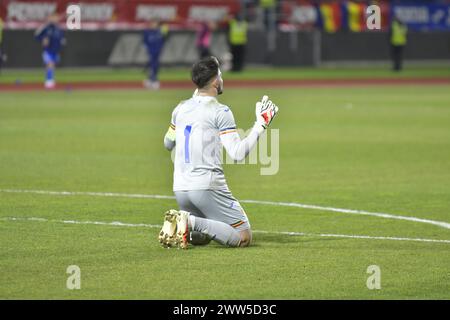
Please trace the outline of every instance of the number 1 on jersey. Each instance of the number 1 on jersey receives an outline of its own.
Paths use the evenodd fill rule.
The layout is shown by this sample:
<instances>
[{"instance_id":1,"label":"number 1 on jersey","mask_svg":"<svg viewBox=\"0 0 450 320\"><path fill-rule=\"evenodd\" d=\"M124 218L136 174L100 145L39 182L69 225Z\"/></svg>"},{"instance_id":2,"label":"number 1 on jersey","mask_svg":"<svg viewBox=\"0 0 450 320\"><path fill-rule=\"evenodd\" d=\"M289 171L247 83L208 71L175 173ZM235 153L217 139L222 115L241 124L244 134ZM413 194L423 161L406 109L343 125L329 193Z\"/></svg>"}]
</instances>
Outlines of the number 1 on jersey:
<instances>
[{"instance_id":1,"label":"number 1 on jersey","mask_svg":"<svg viewBox=\"0 0 450 320\"><path fill-rule=\"evenodd\" d=\"M184 130L185 142L185 163L190 163L189 146L189 141L191 130L192 130L192 126L191 125L187 125Z\"/></svg>"}]
</instances>

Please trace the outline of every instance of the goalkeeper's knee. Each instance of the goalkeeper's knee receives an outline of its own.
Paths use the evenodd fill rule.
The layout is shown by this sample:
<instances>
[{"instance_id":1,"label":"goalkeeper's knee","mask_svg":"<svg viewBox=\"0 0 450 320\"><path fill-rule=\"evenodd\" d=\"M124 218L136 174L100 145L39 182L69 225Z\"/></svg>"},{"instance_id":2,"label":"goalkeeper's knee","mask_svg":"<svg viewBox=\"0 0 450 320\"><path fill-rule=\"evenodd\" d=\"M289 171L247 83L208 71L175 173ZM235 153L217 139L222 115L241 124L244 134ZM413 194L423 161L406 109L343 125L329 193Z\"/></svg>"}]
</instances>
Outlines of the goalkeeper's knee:
<instances>
[{"instance_id":1,"label":"goalkeeper's knee","mask_svg":"<svg viewBox=\"0 0 450 320\"><path fill-rule=\"evenodd\" d=\"M252 241L252 233L250 229L248 229L240 232L240 236L241 240L240 239L239 247L246 247L250 246L250 245Z\"/></svg>"}]
</instances>

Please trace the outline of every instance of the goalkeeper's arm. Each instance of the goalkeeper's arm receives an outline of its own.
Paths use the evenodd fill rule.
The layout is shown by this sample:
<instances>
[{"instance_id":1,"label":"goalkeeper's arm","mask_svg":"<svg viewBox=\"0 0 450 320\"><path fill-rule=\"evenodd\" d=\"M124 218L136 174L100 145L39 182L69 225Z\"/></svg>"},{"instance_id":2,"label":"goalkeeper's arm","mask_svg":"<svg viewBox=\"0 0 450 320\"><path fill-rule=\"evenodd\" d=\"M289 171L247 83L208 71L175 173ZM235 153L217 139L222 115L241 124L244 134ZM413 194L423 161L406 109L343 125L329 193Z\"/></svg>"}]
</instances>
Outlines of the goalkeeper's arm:
<instances>
[{"instance_id":1,"label":"goalkeeper's arm","mask_svg":"<svg viewBox=\"0 0 450 320\"><path fill-rule=\"evenodd\" d=\"M264 96L261 102L256 103L256 121L248 136L241 140L235 129L230 132L221 132L220 137L221 141L227 152L233 160L242 161L250 152L256 144L260 135L269 125L278 112L278 107L269 100L267 96Z\"/></svg>"},{"instance_id":2,"label":"goalkeeper's arm","mask_svg":"<svg viewBox=\"0 0 450 320\"><path fill-rule=\"evenodd\" d=\"M259 136L265 129L259 124L255 124L248 136L242 140L236 131L226 134L220 135L221 142L227 152L232 159L238 161L242 161L250 152L256 144L258 140Z\"/></svg>"},{"instance_id":3,"label":"goalkeeper's arm","mask_svg":"<svg viewBox=\"0 0 450 320\"><path fill-rule=\"evenodd\" d=\"M170 125L166 134L164 137L164 145L167 150L170 151L175 147L176 143L175 125L171 124Z\"/></svg>"}]
</instances>

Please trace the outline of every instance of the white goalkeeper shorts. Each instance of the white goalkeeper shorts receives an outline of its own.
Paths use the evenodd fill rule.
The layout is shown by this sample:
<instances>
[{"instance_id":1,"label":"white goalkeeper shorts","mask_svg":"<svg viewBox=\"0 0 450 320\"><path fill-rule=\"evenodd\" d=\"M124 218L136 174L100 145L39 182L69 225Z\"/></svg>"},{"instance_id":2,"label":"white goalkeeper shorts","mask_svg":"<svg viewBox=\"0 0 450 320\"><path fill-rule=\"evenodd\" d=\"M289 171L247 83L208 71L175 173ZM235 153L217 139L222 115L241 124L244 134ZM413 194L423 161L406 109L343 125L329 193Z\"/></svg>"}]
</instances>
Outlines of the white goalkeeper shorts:
<instances>
[{"instance_id":1,"label":"white goalkeeper shorts","mask_svg":"<svg viewBox=\"0 0 450 320\"><path fill-rule=\"evenodd\" d=\"M242 231L250 229L250 224L247 215L236 198L235 199L229 190L193 190L189 191L175 191L175 196L180 209L181 210L187 211L194 215L199 217L223 222L233 227L238 231Z\"/></svg>"}]
</instances>

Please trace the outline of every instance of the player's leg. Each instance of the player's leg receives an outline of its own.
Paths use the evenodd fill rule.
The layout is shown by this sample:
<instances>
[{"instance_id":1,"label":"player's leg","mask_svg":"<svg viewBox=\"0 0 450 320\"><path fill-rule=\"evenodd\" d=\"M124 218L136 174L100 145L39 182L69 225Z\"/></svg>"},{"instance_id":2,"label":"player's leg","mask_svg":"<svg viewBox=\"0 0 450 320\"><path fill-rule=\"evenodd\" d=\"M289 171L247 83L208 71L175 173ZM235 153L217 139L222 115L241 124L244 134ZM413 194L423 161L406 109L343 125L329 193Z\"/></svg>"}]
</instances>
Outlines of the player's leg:
<instances>
[{"instance_id":1,"label":"player's leg","mask_svg":"<svg viewBox=\"0 0 450 320\"><path fill-rule=\"evenodd\" d=\"M1 74L2 66L4 58L1 45L0 46L0 72Z\"/></svg>"},{"instance_id":2,"label":"player's leg","mask_svg":"<svg viewBox=\"0 0 450 320\"><path fill-rule=\"evenodd\" d=\"M212 240L210 236L206 234L196 231L192 231L189 233L190 239L187 241L195 246L201 246L208 245L211 241Z\"/></svg>"},{"instance_id":3,"label":"player's leg","mask_svg":"<svg viewBox=\"0 0 450 320\"><path fill-rule=\"evenodd\" d=\"M55 66L53 62L51 62L46 65L46 82L48 83L52 83L54 86L54 72Z\"/></svg>"},{"instance_id":4,"label":"player's leg","mask_svg":"<svg viewBox=\"0 0 450 320\"><path fill-rule=\"evenodd\" d=\"M236 47L236 52L237 56L236 59L236 71L242 71L243 65L243 50L244 46L243 45L239 45L237 46Z\"/></svg>"},{"instance_id":5,"label":"player's leg","mask_svg":"<svg viewBox=\"0 0 450 320\"><path fill-rule=\"evenodd\" d=\"M202 59L211 55L210 52L209 48L203 45L201 45L198 50L199 50L200 59Z\"/></svg>"},{"instance_id":6,"label":"player's leg","mask_svg":"<svg viewBox=\"0 0 450 320\"><path fill-rule=\"evenodd\" d=\"M239 246L242 247L249 247L252 242L252 234L251 229L245 229L247 230L240 231L240 236L241 240Z\"/></svg>"},{"instance_id":7,"label":"player's leg","mask_svg":"<svg viewBox=\"0 0 450 320\"><path fill-rule=\"evenodd\" d=\"M237 46L235 45L231 45L232 63L232 70L233 72L238 71L238 53Z\"/></svg>"},{"instance_id":8,"label":"player's leg","mask_svg":"<svg viewBox=\"0 0 450 320\"><path fill-rule=\"evenodd\" d=\"M174 210L172 209L165 212L164 220L162 228L158 236L159 241L163 247L168 248L178 246L184 249L188 248L188 243L195 245L208 245L212 239L207 233L192 230L191 231L195 215L183 210Z\"/></svg>"},{"instance_id":9,"label":"player's leg","mask_svg":"<svg viewBox=\"0 0 450 320\"><path fill-rule=\"evenodd\" d=\"M189 196L190 200L201 212L207 218L199 218L195 217L191 219L192 229L200 232L209 234L214 240L224 245L235 247L245 247L251 244L252 236L249 221L244 211L237 200L234 198L229 190L203 190L201 191L189 191Z\"/></svg>"},{"instance_id":10,"label":"player's leg","mask_svg":"<svg viewBox=\"0 0 450 320\"><path fill-rule=\"evenodd\" d=\"M240 56L239 69L241 72L244 68L245 59L246 49L245 45L241 45L240 48Z\"/></svg>"},{"instance_id":11,"label":"player's leg","mask_svg":"<svg viewBox=\"0 0 450 320\"><path fill-rule=\"evenodd\" d=\"M186 211L190 213L190 215L201 218L204 218L199 209L195 207L189 199L188 192L186 191L179 191L174 193L180 210ZM211 237L204 233L194 230L189 231L189 237L188 242L194 245L206 245L210 243Z\"/></svg>"},{"instance_id":12,"label":"player's leg","mask_svg":"<svg viewBox=\"0 0 450 320\"><path fill-rule=\"evenodd\" d=\"M159 52L155 52L152 54L151 67L151 71L150 80L154 82L157 82L158 80L158 75L160 64L159 62L160 54Z\"/></svg>"},{"instance_id":13,"label":"player's leg","mask_svg":"<svg viewBox=\"0 0 450 320\"><path fill-rule=\"evenodd\" d=\"M403 52L404 46L399 46L398 49L398 71L401 71L403 67Z\"/></svg>"},{"instance_id":14,"label":"player's leg","mask_svg":"<svg viewBox=\"0 0 450 320\"><path fill-rule=\"evenodd\" d=\"M400 69L400 47L398 46L393 46L393 70L395 71L399 71Z\"/></svg>"},{"instance_id":15,"label":"player's leg","mask_svg":"<svg viewBox=\"0 0 450 320\"><path fill-rule=\"evenodd\" d=\"M223 245L232 247L236 247L240 246L241 237L239 232L229 225L223 222L206 218L202 218L191 215L189 218L189 227L192 231L207 235L211 239Z\"/></svg>"},{"instance_id":16,"label":"player's leg","mask_svg":"<svg viewBox=\"0 0 450 320\"><path fill-rule=\"evenodd\" d=\"M392 65L391 70L394 71L395 69L395 59L394 46L392 45L390 45L390 57Z\"/></svg>"},{"instance_id":17,"label":"player's leg","mask_svg":"<svg viewBox=\"0 0 450 320\"><path fill-rule=\"evenodd\" d=\"M43 58L44 63L46 67L45 83L45 87L50 89L55 87L54 73L55 65L55 60L49 52L44 51L42 56Z\"/></svg>"},{"instance_id":18,"label":"player's leg","mask_svg":"<svg viewBox=\"0 0 450 320\"><path fill-rule=\"evenodd\" d=\"M144 81L144 86L149 89L158 90L160 86L158 79L159 66L159 59L160 53L156 51L151 51L149 50L150 63L149 64L149 70L148 79Z\"/></svg>"},{"instance_id":19,"label":"player's leg","mask_svg":"<svg viewBox=\"0 0 450 320\"><path fill-rule=\"evenodd\" d=\"M190 210L194 212L198 211L198 217L183 210L177 211L176 241L179 247L186 249L188 246L189 233L193 233L197 232L206 235L211 239L223 245L234 247L245 247L250 245L252 238L249 221L245 213L240 206L239 202L234 198L228 190L221 191L207 190L176 192L176 197L180 207ZM205 216L206 218L200 217Z\"/></svg>"}]
</instances>

